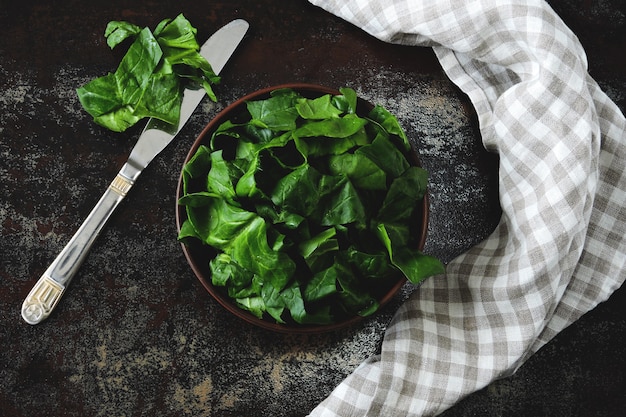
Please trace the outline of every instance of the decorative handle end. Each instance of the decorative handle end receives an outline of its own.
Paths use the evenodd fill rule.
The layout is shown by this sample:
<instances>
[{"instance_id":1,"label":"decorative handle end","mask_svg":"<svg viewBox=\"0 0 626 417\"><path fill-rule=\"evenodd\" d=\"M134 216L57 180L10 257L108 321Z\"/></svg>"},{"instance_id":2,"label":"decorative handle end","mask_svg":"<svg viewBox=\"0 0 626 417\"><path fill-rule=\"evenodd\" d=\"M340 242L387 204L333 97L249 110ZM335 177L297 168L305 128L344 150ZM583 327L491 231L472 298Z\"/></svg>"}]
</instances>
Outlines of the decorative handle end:
<instances>
[{"instance_id":1,"label":"decorative handle end","mask_svg":"<svg viewBox=\"0 0 626 417\"><path fill-rule=\"evenodd\" d=\"M65 289L65 287L46 275L39 279L26 298L22 306L21 314L24 320L29 324L34 325L40 323L48 317L59 301Z\"/></svg>"}]
</instances>

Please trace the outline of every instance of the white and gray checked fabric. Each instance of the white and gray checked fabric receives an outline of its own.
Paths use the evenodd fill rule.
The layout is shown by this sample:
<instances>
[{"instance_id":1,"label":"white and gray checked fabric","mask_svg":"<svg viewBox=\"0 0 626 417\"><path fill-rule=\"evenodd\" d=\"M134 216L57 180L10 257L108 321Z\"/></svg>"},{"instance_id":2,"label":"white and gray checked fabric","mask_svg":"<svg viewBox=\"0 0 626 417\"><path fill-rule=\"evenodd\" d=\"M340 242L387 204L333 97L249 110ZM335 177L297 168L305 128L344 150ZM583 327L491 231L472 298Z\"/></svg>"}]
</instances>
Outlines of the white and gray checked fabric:
<instances>
[{"instance_id":1,"label":"white and gray checked fabric","mask_svg":"<svg viewBox=\"0 0 626 417\"><path fill-rule=\"evenodd\" d=\"M432 47L450 79L466 92L477 109L484 146L500 155L499 177L502 218L493 235L448 264L446 276L429 278L399 309L385 335L380 354L362 363L310 416L431 416L441 413L463 397L512 372L556 334L605 299L622 284L626 276L626 122L623 115L588 75L586 56L576 37L543 0L518 0L430 1L422 0L308 0L384 41Z\"/></svg>"}]
</instances>

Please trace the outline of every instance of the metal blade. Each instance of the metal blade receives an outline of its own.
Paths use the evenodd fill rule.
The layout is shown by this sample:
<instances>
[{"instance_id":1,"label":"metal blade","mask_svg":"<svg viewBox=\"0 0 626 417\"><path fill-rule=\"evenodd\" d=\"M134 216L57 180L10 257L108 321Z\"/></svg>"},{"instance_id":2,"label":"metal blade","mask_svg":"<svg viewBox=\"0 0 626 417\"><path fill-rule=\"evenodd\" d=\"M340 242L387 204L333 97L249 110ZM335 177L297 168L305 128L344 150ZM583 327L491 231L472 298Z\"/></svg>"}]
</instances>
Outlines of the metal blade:
<instances>
[{"instance_id":1,"label":"metal blade","mask_svg":"<svg viewBox=\"0 0 626 417\"><path fill-rule=\"evenodd\" d=\"M185 124L206 94L203 88L184 90L178 126L174 126L157 119L151 118L148 122L130 155L129 162L140 171L148 165L172 140ZM214 33L201 47L200 52L211 65L216 75L220 72L243 38L249 27L248 23L244 20L238 19L227 24Z\"/></svg>"}]
</instances>

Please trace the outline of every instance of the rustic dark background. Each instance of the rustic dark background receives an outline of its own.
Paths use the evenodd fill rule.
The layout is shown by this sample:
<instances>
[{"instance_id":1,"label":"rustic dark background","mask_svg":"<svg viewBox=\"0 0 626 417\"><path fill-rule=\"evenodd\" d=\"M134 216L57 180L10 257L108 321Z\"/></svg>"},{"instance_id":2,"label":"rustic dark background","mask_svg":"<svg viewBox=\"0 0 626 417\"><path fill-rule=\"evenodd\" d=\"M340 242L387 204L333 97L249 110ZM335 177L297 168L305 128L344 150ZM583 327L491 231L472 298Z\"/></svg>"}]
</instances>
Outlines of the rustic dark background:
<instances>
[{"instance_id":1,"label":"rustic dark background","mask_svg":"<svg viewBox=\"0 0 626 417\"><path fill-rule=\"evenodd\" d=\"M496 157L483 151L470 104L445 76L430 49L387 45L303 0L154 1L94 0L84 1L0 0L0 412L0 416L304 416L362 361L376 352L393 311L414 288L408 285L380 314L344 331L312 336L277 335L251 326L230 315L207 294L189 269L175 235L175 190L182 162L196 135L220 109L241 96L263 87L289 82L310 82L336 88L348 85L362 96L395 112L419 151L422 163L430 172L431 215L426 251L447 261L488 235L498 221ZM116 68L121 53L108 50L102 33L109 20L126 20L153 28L161 19L182 13L198 28L201 40L232 19L245 18L252 26L248 36L224 71L217 104L205 101L173 143L149 166L108 224L55 312L45 323L32 327L20 320L20 305L31 287L78 227L124 162L139 133L140 126L118 135L97 127L79 106L74 89ZM626 336L625 291L621 291L559 335L510 378L494 383L445 413L445 417L478 416L626 416ZM555 0L550 3L581 40L588 53L591 74L623 111L626 107L626 6L622 0Z\"/></svg>"}]
</instances>

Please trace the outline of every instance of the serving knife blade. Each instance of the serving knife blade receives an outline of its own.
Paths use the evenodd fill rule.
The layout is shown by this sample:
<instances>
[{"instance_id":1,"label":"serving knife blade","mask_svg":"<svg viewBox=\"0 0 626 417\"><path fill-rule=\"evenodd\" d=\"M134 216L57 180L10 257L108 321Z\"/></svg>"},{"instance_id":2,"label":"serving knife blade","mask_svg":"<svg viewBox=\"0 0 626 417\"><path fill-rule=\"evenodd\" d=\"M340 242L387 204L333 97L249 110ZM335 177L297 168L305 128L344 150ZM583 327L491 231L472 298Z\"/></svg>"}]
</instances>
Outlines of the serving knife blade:
<instances>
[{"instance_id":1,"label":"serving knife blade","mask_svg":"<svg viewBox=\"0 0 626 417\"><path fill-rule=\"evenodd\" d=\"M185 124L206 94L203 88L197 89L186 89L183 94L179 123L177 127L155 119L149 119L128 159L85 220L64 248L35 284L23 302L21 311L22 317L29 324L37 324L45 320L55 308L70 282L79 269L100 232L113 212L129 191L143 170L170 143ZM202 45L200 52L210 63L215 73L219 74L247 32L249 25L245 20L237 19L220 28Z\"/></svg>"}]
</instances>

